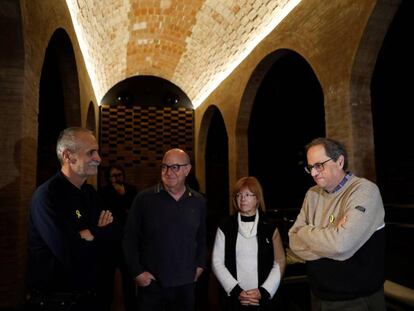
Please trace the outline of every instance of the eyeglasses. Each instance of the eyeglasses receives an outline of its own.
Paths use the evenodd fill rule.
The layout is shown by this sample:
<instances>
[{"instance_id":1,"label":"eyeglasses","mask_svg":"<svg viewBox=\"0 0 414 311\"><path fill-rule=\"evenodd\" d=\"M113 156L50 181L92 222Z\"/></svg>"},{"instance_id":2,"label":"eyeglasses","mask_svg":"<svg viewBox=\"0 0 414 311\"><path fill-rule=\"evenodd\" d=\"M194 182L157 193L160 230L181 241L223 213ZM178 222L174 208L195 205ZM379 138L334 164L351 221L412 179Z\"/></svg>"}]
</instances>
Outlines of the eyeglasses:
<instances>
[{"instance_id":1,"label":"eyeglasses","mask_svg":"<svg viewBox=\"0 0 414 311\"><path fill-rule=\"evenodd\" d=\"M161 164L161 169L163 173L165 173L170 169L173 171L171 172L178 173L180 171L181 167L183 167L189 165L189 163L185 163L187 164L175 164L169 165L165 164Z\"/></svg>"},{"instance_id":2,"label":"eyeglasses","mask_svg":"<svg viewBox=\"0 0 414 311\"><path fill-rule=\"evenodd\" d=\"M238 193L235 195L236 199L240 199L244 198L246 199L250 199L256 196L255 194L245 193Z\"/></svg>"},{"instance_id":3,"label":"eyeglasses","mask_svg":"<svg viewBox=\"0 0 414 311\"><path fill-rule=\"evenodd\" d=\"M324 170L324 164L333 159L330 158L325 161L320 163L316 163L313 165L308 165L304 167L305 171L310 175L313 168L316 169L317 172L320 172Z\"/></svg>"},{"instance_id":4,"label":"eyeglasses","mask_svg":"<svg viewBox=\"0 0 414 311\"><path fill-rule=\"evenodd\" d=\"M110 177L113 178L119 177L123 177L123 173L113 173L115 174L111 174Z\"/></svg>"}]
</instances>

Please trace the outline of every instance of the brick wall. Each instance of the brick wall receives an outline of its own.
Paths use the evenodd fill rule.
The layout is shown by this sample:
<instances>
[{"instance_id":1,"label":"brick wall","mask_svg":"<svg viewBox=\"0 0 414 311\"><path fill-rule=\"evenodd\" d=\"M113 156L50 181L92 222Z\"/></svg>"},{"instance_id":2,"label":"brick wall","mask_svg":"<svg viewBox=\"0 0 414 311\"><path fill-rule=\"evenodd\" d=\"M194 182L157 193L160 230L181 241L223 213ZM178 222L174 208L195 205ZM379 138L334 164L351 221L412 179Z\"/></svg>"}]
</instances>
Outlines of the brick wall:
<instances>
[{"instance_id":1,"label":"brick wall","mask_svg":"<svg viewBox=\"0 0 414 311\"><path fill-rule=\"evenodd\" d=\"M149 106L138 106L128 107L121 105L114 106L102 105L101 110L100 152L103 160L100 171L103 172L110 164L118 164L125 168L128 181L142 190L160 181L160 166L164 153L171 148L180 148L186 151L193 160L193 109ZM106 183L103 179L104 174L101 174L101 183Z\"/></svg>"}]
</instances>

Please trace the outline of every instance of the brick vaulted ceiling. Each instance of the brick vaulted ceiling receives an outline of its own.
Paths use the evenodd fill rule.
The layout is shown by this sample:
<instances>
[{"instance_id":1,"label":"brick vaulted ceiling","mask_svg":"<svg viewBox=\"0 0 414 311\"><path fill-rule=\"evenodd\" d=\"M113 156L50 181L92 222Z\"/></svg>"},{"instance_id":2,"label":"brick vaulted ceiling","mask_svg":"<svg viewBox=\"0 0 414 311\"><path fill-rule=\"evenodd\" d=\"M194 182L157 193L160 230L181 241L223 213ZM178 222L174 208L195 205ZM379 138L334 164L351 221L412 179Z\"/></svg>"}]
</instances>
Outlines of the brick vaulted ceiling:
<instances>
[{"instance_id":1,"label":"brick vaulted ceiling","mask_svg":"<svg viewBox=\"0 0 414 311\"><path fill-rule=\"evenodd\" d=\"M138 75L152 75L167 79L181 88L188 96L196 108L214 89L289 12L298 4L301 0L101 0L97 1L83 0L66 0L69 8L88 71L91 78L97 100L101 99L110 88L124 79Z\"/></svg>"}]
</instances>

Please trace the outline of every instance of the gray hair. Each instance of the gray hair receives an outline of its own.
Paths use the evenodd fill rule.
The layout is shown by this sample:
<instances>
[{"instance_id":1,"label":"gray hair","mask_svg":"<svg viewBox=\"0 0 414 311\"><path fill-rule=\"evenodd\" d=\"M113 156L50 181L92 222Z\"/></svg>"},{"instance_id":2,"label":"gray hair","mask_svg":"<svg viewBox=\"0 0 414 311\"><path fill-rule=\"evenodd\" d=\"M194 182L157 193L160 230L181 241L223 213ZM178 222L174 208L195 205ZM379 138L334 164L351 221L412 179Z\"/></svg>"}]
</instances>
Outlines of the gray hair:
<instances>
[{"instance_id":1,"label":"gray hair","mask_svg":"<svg viewBox=\"0 0 414 311\"><path fill-rule=\"evenodd\" d=\"M78 134L81 133L88 133L94 136L93 132L88 129L79 127L70 127L65 129L61 132L57 141L56 150L57 156L61 164L63 164L63 160L62 153L66 150L68 150L72 152L76 152L79 149L78 142L76 139Z\"/></svg>"}]
</instances>

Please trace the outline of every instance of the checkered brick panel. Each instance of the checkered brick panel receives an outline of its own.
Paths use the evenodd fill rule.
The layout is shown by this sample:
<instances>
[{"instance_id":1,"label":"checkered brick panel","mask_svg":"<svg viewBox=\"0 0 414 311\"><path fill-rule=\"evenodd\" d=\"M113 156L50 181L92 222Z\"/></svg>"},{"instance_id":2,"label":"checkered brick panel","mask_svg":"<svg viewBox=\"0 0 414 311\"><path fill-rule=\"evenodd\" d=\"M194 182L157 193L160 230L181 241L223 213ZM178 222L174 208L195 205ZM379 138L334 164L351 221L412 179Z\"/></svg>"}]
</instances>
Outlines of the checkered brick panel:
<instances>
[{"instance_id":1,"label":"checkered brick panel","mask_svg":"<svg viewBox=\"0 0 414 311\"><path fill-rule=\"evenodd\" d=\"M101 173L111 164L120 164L126 169L127 181L134 184L141 190L159 181L160 177L160 171L159 166L166 151L172 148L180 148L185 150L193 160L193 109L187 108L156 107L150 106L103 106L101 108L100 151L102 158ZM103 175L105 174L100 174L100 184L104 184Z\"/></svg>"}]
</instances>

